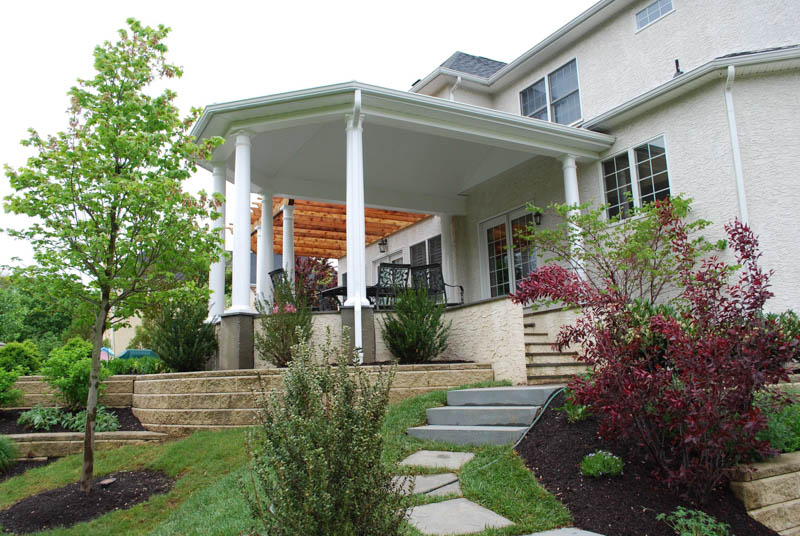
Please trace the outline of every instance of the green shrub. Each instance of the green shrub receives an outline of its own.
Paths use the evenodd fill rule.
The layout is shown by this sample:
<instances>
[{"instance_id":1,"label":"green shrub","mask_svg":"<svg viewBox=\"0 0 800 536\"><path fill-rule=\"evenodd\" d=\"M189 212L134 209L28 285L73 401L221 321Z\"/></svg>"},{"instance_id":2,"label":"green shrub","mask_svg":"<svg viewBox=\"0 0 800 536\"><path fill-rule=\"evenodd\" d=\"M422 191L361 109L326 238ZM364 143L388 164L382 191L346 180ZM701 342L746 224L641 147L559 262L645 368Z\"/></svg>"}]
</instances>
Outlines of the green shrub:
<instances>
[{"instance_id":1,"label":"green shrub","mask_svg":"<svg viewBox=\"0 0 800 536\"><path fill-rule=\"evenodd\" d=\"M208 313L206 303L194 300L174 300L164 304L154 320L151 335L152 348L166 364L171 369L178 372L187 372L205 370L207 361L215 354L218 348L214 324L207 322Z\"/></svg>"},{"instance_id":2,"label":"green shrub","mask_svg":"<svg viewBox=\"0 0 800 536\"><path fill-rule=\"evenodd\" d=\"M718 521L711 516L701 511L688 509L683 507L679 507L669 515L662 513L657 516L657 520L663 521L669 525L675 532L676 536L728 536L730 527L726 524Z\"/></svg>"},{"instance_id":3,"label":"green shrub","mask_svg":"<svg viewBox=\"0 0 800 536\"><path fill-rule=\"evenodd\" d=\"M566 387L564 391L565 397L565 401L563 406L556 409L565 413L569 423L575 423L585 420L592 415L588 406L577 403L574 399L574 394L572 390Z\"/></svg>"},{"instance_id":4,"label":"green shrub","mask_svg":"<svg viewBox=\"0 0 800 536\"><path fill-rule=\"evenodd\" d=\"M9 406L13 406L22 398L23 394L19 389L14 388L15 383L20 374L18 368L17 370L7 371L3 369L0 369L0 407Z\"/></svg>"},{"instance_id":5,"label":"green shrub","mask_svg":"<svg viewBox=\"0 0 800 536\"><path fill-rule=\"evenodd\" d=\"M781 395L774 394L767 391L759 393L755 398L754 403L766 416L768 421L768 426L757 435L757 439L768 441L773 448L781 452L794 452L800 450L800 403L790 403Z\"/></svg>"},{"instance_id":6,"label":"green shrub","mask_svg":"<svg viewBox=\"0 0 800 536\"><path fill-rule=\"evenodd\" d=\"M580 468L582 475L590 477L617 476L623 473L623 461L618 457L606 451L600 450L596 450L594 453L584 456L580 464Z\"/></svg>"},{"instance_id":7,"label":"green shrub","mask_svg":"<svg viewBox=\"0 0 800 536\"><path fill-rule=\"evenodd\" d=\"M444 324L445 304L438 304L431 300L425 287L407 290L399 294L394 305L393 311L386 314L381 326L382 336L390 352L402 363L424 363L436 357L447 349L449 332L452 323Z\"/></svg>"},{"instance_id":8,"label":"green shrub","mask_svg":"<svg viewBox=\"0 0 800 536\"><path fill-rule=\"evenodd\" d=\"M70 410L78 410L86 406L90 381L92 344L80 338L73 338L60 348L53 350L41 371L49 385L56 391L56 398L66 407ZM100 383L98 387L98 397L102 394L105 388L103 381L111 374L106 367L100 367Z\"/></svg>"},{"instance_id":9,"label":"green shrub","mask_svg":"<svg viewBox=\"0 0 800 536\"><path fill-rule=\"evenodd\" d=\"M104 366L108 369L111 375L142 375L166 373L172 371L165 362L159 358L148 356L129 359L111 359L110 361L104 362Z\"/></svg>"},{"instance_id":10,"label":"green shrub","mask_svg":"<svg viewBox=\"0 0 800 536\"><path fill-rule=\"evenodd\" d=\"M304 295L295 293L293 284L284 278L280 278L274 285L273 292L273 300L271 304L259 298L256 305L259 315L260 330L255 332L255 349L265 360L279 367L285 367L292 359L292 349L296 344L308 341L311 335L311 309L305 299Z\"/></svg>"},{"instance_id":11,"label":"green shrub","mask_svg":"<svg viewBox=\"0 0 800 536\"><path fill-rule=\"evenodd\" d=\"M6 436L0 435L0 473L4 473L15 464L18 456L18 451L15 442Z\"/></svg>"},{"instance_id":12,"label":"green shrub","mask_svg":"<svg viewBox=\"0 0 800 536\"><path fill-rule=\"evenodd\" d=\"M396 467L385 465L381 459L383 444L381 430L387 407L389 390L395 371L381 372L372 379L362 366L348 372L348 353L341 349L332 349L329 341L322 353L323 364L316 364L312 349L304 342L296 346L294 358L283 375L285 393L274 391L264 396L259 413L260 427L248 437L247 447L250 457L250 477L241 483L254 520L265 534L292 536L300 534L347 536L374 534L399 535L404 522L403 496L399 484L393 483L392 476ZM337 366L326 365L329 356L335 356Z\"/></svg>"},{"instance_id":13,"label":"green shrub","mask_svg":"<svg viewBox=\"0 0 800 536\"><path fill-rule=\"evenodd\" d=\"M95 427L95 432L110 432L118 430L120 427L119 421L115 415L102 406L98 406ZM75 413L62 412L60 423L63 427L76 432L85 432L86 412L87 411L83 410Z\"/></svg>"},{"instance_id":14,"label":"green shrub","mask_svg":"<svg viewBox=\"0 0 800 536\"><path fill-rule=\"evenodd\" d=\"M21 343L15 342L9 343L0 349L0 369L8 371L19 369L20 375L29 375L38 371L40 367L40 356L39 351L36 345L33 341L27 340Z\"/></svg>"},{"instance_id":15,"label":"green shrub","mask_svg":"<svg viewBox=\"0 0 800 536\"><path fill-rule=\"evenodd\" d=\"M27 428L39 431L47 431L57 425L61 422L60 410L56 407L44 407L38 402L34 407L20 414L16 423Z\"/></svg>"}]
</instances>

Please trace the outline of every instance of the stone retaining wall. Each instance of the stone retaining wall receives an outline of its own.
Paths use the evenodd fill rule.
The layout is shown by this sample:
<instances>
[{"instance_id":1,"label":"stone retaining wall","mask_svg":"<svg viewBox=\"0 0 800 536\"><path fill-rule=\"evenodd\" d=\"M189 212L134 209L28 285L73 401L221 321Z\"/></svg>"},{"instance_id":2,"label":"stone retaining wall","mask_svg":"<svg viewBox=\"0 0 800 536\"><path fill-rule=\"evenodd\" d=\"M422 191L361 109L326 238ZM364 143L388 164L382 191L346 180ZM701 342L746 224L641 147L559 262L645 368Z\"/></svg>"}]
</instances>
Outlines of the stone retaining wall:
<instances>
[{"instance_id":1,"label":"stone retaining wall","mask_svg":"<svg viewBox=\"0 0 800 536\"><path fill-rule=\"evenodd\" d=\"M20 459L59 457L82 452L84 434L79 432L68 432L64 433L46 433L16 434L7 436L15 442L19 450L18 455ZM98 432L95 437L95 448L99 450L106 450L127 445L160 442L168 437L164 434L146 431L138 431L136 432Z\"/></svg>"},{"instance_id":2,"label":"stone retaining wall","mask_svg":"<svg viewBox=\"0 0 800 536\"><path fill-rule=\"evenodd\" d=\"M45 381L43 376L22 376L17 381L15 387L23 392L23 398L19 408L29 408L39 403L45 406L53 407L56 403L51 390ZM113 376L106 380L106 389L100 400L101 404L110 407L128 407L132 406L133 384L136 376L130 375Z\"/></svg>"},{"instance_id":3,"label":"stone retaining wall","mask_svg":"<svg viewBox=\"0 0 800 536\"><path fill-rule=\"evenodd\" d=\"M262 386L267 390L282 387L281 369L236 370L111 377L108 381L109 386L104 400L107 405L129 406L146 429L179 436L200 429L219 429L252 425L255 420L256 399L254 395ZM390 394L390 401L394 402L430 391L447 389L476 382L494 380L491 364L471 364L445 364L405 365L399 367ZM53 399L41 377L22 377L17 386L24 390L26 407L39 402L52 406ZM378 366L364 367L373 374L379 370Z\"/></svg>"},{"instance_id":4,"label":"stone retaining wall","mask_svg":"<svg viewBox=\"0 0 800 536\"><path fill-rule=\"evenodd\" d=\"M731 487L734 493L744 504L750 516L783 536L800 536L800 451L781 455L765 462L753 464L754 471L740 470L732 478Z\"/></svg>"}]
</instances>

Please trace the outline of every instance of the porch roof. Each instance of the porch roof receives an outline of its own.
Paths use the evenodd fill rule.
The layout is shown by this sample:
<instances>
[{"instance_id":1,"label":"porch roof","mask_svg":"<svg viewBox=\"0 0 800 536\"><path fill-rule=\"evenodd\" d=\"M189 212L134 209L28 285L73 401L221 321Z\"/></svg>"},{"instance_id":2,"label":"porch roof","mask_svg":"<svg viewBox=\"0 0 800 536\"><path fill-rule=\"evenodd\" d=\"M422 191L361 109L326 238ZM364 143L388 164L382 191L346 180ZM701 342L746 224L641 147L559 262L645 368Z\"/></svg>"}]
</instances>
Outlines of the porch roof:
<instances>
[{"instance_id":1,"label":"porch roof","mask_svg":"<svg viewBox=\"0 0 800 536\"><path fill-rule=\"evenodd\" d=\"M353 112L356 90L361 92L361 112L364 117L364 201L369 207L425 213L463 214L466 208L464 193L486 180L537 155L556 157L570 153L579 162L593 161L614 142L613 136L442 99L353 82L208 106L191 133L199 139L215 136L230 137L240 130L249 133L252 145L251 171L253 192L270 191L277 196L338 203L345 202L346 151L344 116ZM226 164L228 181L234 179L234 143L227 143L216 150L210 161L198 163L210 170L213 164Z\"/></svg>"}]
</instances>

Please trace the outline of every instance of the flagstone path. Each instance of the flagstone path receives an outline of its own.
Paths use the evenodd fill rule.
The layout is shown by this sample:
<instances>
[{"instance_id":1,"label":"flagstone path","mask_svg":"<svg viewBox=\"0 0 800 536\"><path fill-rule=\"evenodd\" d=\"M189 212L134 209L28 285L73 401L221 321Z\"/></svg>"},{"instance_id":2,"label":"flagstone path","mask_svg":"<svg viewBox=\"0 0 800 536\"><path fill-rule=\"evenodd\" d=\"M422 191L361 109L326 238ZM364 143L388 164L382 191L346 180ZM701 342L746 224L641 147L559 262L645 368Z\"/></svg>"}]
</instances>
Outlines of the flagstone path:
<instances>
[{"instance_id":1,"label":"flagstone path","mask_svg":"<svg viewBox=\"0 0 800 536\"><path fill-rule=\"evenodd\" d=\"M409 513L409 523L424 534L433 536L471 534L480 532L488 528L499 528L514 525L510 520L465 498L461 497L412 508ZM433 496L462 495L457 473L441 473L431 475L401 476L395 477L396 481L401 481L406 493L410 493L411 482L414 481L413 493ZM457 471L475 456L471 453L421 450L401 461L400 465ZM566 528L543 532L531 536L602 536L597 534L573 528Z\"/></svg>"}]
</instances>

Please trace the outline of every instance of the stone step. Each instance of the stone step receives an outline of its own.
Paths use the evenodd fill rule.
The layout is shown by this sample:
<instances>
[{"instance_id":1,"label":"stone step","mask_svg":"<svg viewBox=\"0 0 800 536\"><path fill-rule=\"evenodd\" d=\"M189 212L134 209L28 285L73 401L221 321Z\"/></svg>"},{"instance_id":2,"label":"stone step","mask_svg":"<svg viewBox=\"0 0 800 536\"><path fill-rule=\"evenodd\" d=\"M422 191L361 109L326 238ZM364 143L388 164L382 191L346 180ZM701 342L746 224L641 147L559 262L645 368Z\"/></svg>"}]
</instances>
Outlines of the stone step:
<instances>
[{"instance_id":1,"label":"stone step","mask_svg":"<svg viewBox=\"0 0 800 536\"><path fill-rule=\"evenodd\" d=\"M419 439L439 441L456 444L466 444L479 445L488 444L503 445L515 442L527 431L527 426L458 426L436 425L428 425L408 429L408 434Z\"/></svg>"},{"instance_id":2,"label":"stone step","mask_svg":"<svg viewBox=\"0 0 800 536\"><path fill-rule=\"evenodd\" d=\"M527 382L529 386L540 386L544 385L551 386L556 388L566 386L574 377L574 375L553 375L547 376L541 375L527 376Z\"/></svg>"},{"instance_id":3,"label":"stone step","mask_svg":"<svg viewBox=\"0 0 800 536\"><path fill-rule=\"evenodd\" d=\"M553 386L523 386L519 387L504 387L469 389L449 391L447 395L447 402L449 406L542 406L557 387Z\"/></svg>"},{"instance_id":4,"label":"stone step","mask_svg":"<svg viewBox=\"0 0 800 536\"><path fill-rule=\"evenodd\" d=\"M529 426L539 409L539 406L446 406L444 407L431 408L427 410L427 420L429 425L474 426Z\"/></svg>"},{"instance_id":5,"label":"stone step","mask_svg":"<svg viewBox=\"0 0 800 536\"><path fill-rule=\"evenodd\" d=\"M570 364L558 363L535 363L526 365L528 377L535 376L572 376L584 373L587 369L586 365L574 362Z\"/></svg>"},{"instance_id":6,"label":"stone step","mask_svg":"<svg viewBox=\"0 0 800 536\"><path fill-rule=\"evenodd\" d=\"M540 354L534 355L526 355L526 362L528 365L535 364L558 364L573 365L579 363L573 354L561 354L558 353L554 354L548 354L544 355ZM583 364L581 365L585 367L587 365Z\"/></svg>"}]
</instances>

